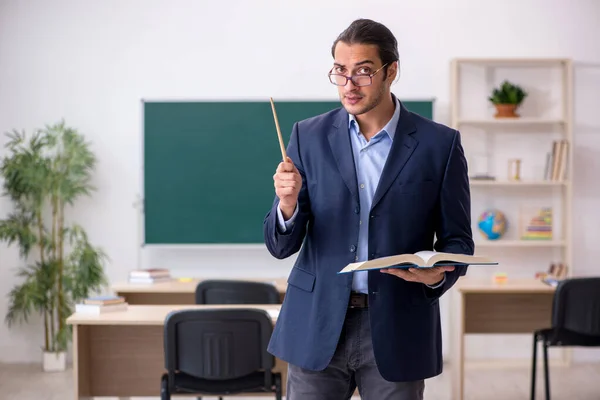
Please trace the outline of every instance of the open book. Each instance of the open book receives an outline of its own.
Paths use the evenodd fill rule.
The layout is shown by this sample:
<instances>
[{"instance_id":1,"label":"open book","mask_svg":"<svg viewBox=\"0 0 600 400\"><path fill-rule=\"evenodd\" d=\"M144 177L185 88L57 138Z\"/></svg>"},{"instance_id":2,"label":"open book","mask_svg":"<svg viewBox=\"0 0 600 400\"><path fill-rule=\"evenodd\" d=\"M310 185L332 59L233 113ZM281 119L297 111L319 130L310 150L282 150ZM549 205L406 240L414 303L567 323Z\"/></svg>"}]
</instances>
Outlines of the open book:
<instances>
[{"instance_id":1,"label":"open book","mask_svg":"<svg viewBox=\"0 0 600 400\"><path fill-rule=\"evenodd\" d=\"M379 258L362 262L357 262L349 264L337 273L350 273L355 271L359 271L390 268L430 268L436 266L458 266L456 267L471 265L495 265L499 264L485 257L461 254L447 253L431 251L420 251L414 254L404 254Z\"/></svg>"}]
</instances>

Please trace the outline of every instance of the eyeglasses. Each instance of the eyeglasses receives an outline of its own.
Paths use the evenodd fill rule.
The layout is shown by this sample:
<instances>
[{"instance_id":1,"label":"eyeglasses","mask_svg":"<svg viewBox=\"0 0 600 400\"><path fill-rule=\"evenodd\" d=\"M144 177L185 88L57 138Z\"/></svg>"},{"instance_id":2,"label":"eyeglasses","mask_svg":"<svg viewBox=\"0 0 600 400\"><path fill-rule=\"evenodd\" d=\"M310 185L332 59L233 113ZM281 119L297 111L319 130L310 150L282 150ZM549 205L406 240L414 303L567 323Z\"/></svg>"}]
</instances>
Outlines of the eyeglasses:
<instances>
[{"instance_id":1,"label":"eyeglasses","mask_svg":"<svg viewBox=\"0 0 600 400\"><path fill-rule=\"evenodd\" d=\"M330 72L328 75L331 83L337 86L345 86L350 79L354 85L358 87L364 86L368 86L372 84L372 77L376 75L379 71L389 64L387 63L369 75L365 74L354 75L349 77L341 74L334 74Z\"/></svg>"}]
</instances>

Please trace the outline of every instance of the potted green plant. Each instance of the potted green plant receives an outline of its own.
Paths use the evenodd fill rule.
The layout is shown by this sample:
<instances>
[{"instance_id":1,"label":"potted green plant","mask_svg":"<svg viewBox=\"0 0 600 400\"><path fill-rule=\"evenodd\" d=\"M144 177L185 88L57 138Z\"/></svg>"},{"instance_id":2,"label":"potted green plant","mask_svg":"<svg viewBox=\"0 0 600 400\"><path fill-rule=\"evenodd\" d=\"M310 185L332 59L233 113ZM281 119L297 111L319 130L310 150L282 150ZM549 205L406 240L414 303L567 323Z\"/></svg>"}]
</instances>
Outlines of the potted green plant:
<instances>
[{"instance_id":1,"label":"potted green plant","mask_svg":"<svg viewBox=\"0 0 600 400\"><path fill-rule=\"evenodd\" d=\"M93 189L89 181L97 160L82 135L72 128L66 126L64 121L34 132L31 136L15 131L7 134L6 154L1 158L0 175L3 180L4 195L9 197L14 207L13 211L4 219L0 221L0 240L18 246L23 265L18 270L19 283L9 293L9 308L4 320L9 327L18 322L27 322L31 314L37 313L44 319L43 369L47 371L65 369L67 345L71 337L71 331L65 320L72 312L75 304L106 285L103 264L107 258L103 250L92 245L82 227L76 224L67 225L65 216L68 206L72 206L80 196L89 195Z\"/></svg>"},{"instance_id":2,"label":"potted green plant","mask_svg":"<svg viewBox=\"0 0 600 400\"><path fill-rule=\"evenodd\" d=\"M515 118L520 116L516 112L517 109L528 95L521 87L505 80L498 88L494 88L489 100L496 108L495 118Z\"/></svg>"}]
</instances>

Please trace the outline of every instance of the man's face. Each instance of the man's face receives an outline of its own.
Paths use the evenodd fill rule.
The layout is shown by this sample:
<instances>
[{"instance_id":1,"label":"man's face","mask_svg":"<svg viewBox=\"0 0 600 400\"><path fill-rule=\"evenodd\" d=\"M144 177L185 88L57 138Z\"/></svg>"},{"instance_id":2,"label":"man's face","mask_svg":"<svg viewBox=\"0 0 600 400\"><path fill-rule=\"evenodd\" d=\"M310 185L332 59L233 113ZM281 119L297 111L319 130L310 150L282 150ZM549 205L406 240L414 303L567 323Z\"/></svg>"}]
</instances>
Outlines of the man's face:
<instances>
[{"instance_id":1,"label":"man's face","mask_svg":"<svg viewBox=\"0 0 600 400\"><path fill-rule=\"evenodd\" d=\"M394 74L394 65L389 65L387 70L389 78L386 80L385 68L380 69L383 65L379 57L377 45L361 44L354 44L350 45L343 42L338 42L335 48L334 55L334 66L330 73L344 75L348 77L360 75L365 76L354 80L359 81L363 80L369 82L368 75L372 74L377 71L377 73L373 76L371 85L365 86L358 86L350 80L343 86L337 86L341 102L343 106L349 114L357 115L365 113L375 108L384 99L384 95L389 91L389 86Z\"/></svg>"}]
</instances>

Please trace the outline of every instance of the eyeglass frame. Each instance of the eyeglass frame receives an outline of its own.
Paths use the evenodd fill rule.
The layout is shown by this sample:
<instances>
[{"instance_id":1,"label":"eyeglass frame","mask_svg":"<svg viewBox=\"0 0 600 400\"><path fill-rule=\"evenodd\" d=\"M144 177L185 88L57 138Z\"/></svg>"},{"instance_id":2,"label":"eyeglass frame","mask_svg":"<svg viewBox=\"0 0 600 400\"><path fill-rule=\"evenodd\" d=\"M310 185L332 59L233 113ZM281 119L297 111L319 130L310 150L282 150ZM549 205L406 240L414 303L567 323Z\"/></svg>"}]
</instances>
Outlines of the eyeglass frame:
<instances>
[{"instance_id":1,"label":"eyeglass frame","mask_svg":"<svg viewBox=\"0 0 600 400\"><path fill-rule=\"evenodd\" d=\"M382 69L389 64L389 62L383 65L371 74L363 74L347 76L342 74L335 74L330 71L328 74L329 79L332 84L336 86L340 86L342 87L347 85L349 81L352 81L353 85L359 87L364 87L372 85L372 78ZM367 77L371 78L369 84L363 85L357 85L354 80L355 77ZM331 76L335 76L344 77L346 80L345 84L339 85L333 82L331 82Z\"/></svg>"}]
</instances>

